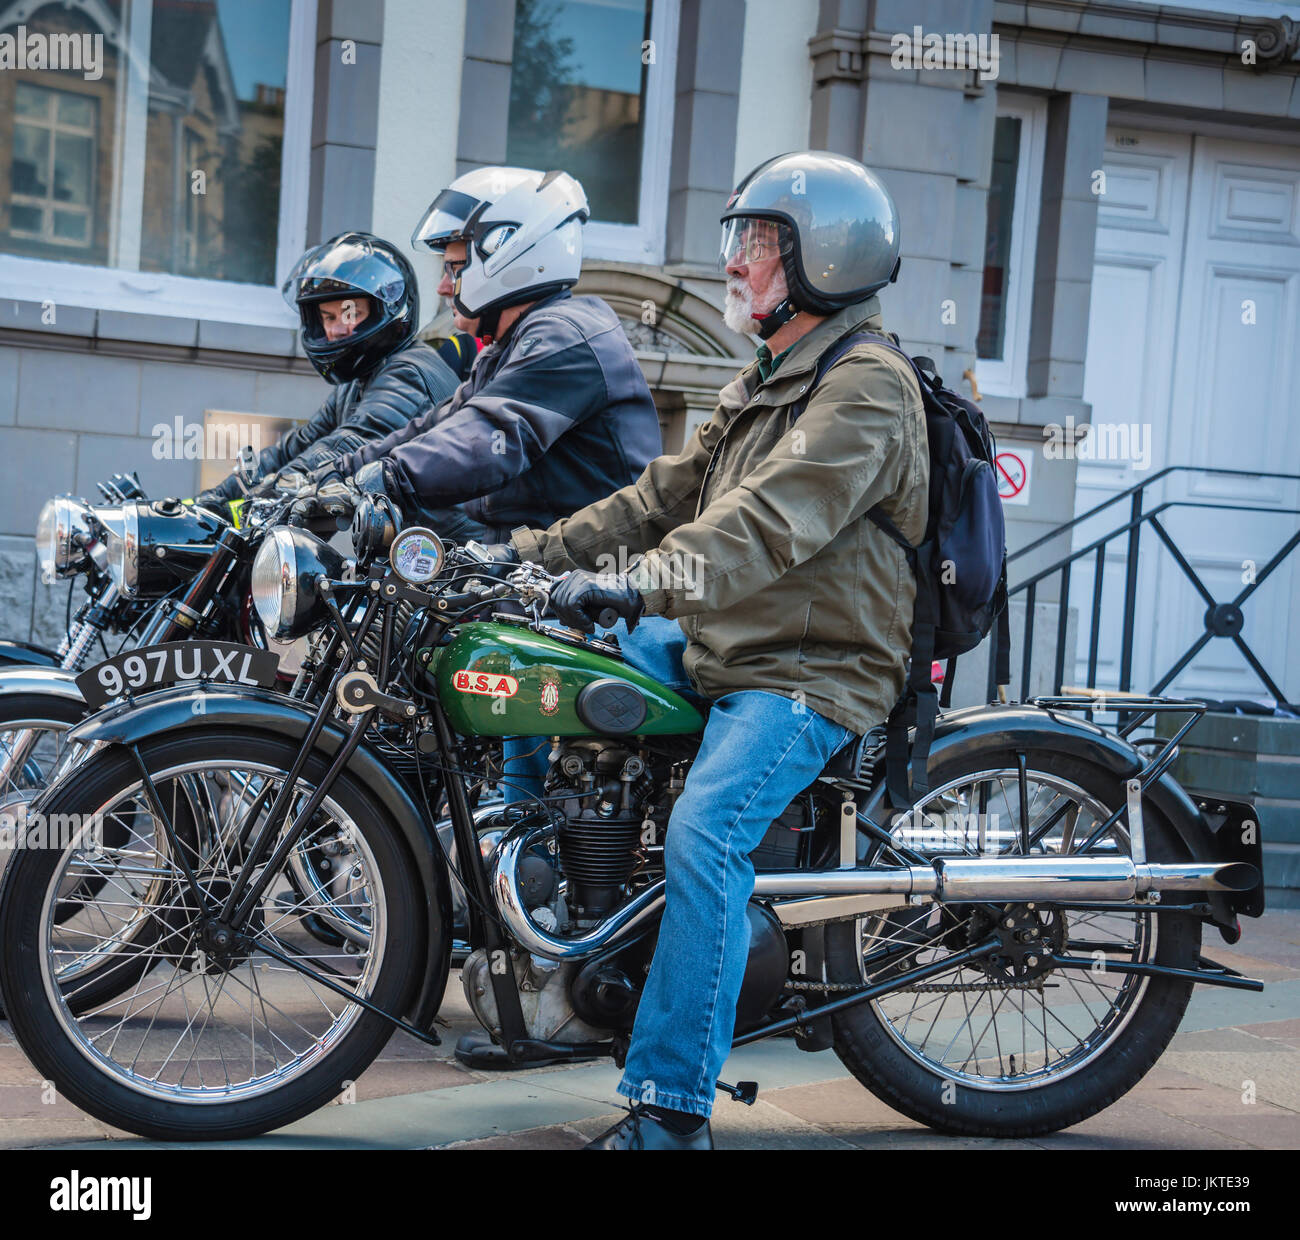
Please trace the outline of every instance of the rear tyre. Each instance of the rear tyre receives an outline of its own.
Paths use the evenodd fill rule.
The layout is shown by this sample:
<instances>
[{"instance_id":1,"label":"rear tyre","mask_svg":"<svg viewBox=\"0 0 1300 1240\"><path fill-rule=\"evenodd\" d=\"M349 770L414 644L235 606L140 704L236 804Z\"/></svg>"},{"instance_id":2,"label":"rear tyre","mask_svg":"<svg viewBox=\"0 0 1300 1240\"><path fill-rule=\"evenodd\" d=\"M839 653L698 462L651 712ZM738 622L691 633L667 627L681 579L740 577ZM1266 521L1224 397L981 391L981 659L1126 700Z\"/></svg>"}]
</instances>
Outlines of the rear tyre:
<instances>
[{"instance_id":1,"label":"rear tyre","mask_svg":"<svg viewBox=\"0 0 1300 1240\"><path fill-rule=\"evenodd\" d=\"M1011 917L1022 934L1048 946L1041 952L1018 946L996 964L959 966L914 988L848 1009L833 1018L834 1050L856 1078L888 1105L922 1124L953 1134L996 1137L1031 1137L1077 1124L1119 1099L1152 1067L1178 1028L1194 984L1183 980L1105 971L1106 962L1148 961L1183 969L1196 968L1202 923L1195 915L1103 912L1008 904L906 907L827 927L827 976L840 984L885 980L892 971L938 960L983 940ZM1076 852L1125 796L1121 782L1099 766L1046 751L1024 750L1027 796L1020 796L1017 751L1004 749L933 768L932 793L917 806L933 819L908 842L924 854L1022 855L1022 824L1028 821L1034 856ZM1148 858L1173 862L1186 856L1171 825L1148 802L1143 809ZM1097 960L1093 971L1050 967L1044 961L1051 950ZM1128 853L1128 836L1119 824L1087 851Z\"/></svg>"}]
</instances>

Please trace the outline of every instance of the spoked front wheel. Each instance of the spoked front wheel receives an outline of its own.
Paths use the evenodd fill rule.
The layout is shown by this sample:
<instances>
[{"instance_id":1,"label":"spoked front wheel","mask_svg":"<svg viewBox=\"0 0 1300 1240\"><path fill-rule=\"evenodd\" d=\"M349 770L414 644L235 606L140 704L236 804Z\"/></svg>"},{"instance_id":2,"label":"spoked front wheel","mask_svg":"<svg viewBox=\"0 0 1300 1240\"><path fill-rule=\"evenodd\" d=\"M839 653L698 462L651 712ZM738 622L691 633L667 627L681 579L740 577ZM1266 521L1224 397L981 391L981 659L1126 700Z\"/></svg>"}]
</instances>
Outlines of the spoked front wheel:
<instances>
[{"instance_id":1,"label":"spoked front wheel","mask_svg":"<svg viewBox=\"0 0 1300 1240\"><path fill-rule=\"evenodd\" d=\"M1178 1027L1191 993L1191 981L1116 971L1115 963L1153 962L1183 969L1196 967L1201 921L1189 914L1089 909L1022 903L905 906L827 927L827 975L844 988L898 976L911 968L941 962L996 935L1000 945L992 957L963 964L833 1017L836 1053L855 1076L891 1107L936 1129L968 1135L1022 1137L1050 1132L1082 1121L1121 1097L1152 1067ZM1086 762L1032 749L981 754L976 760L934 769L930 793L893 838L929 858L939 855L980 857L992 866L1007 856L1128 855L1129 841L1122 823L1098 832L1125 793L1113 774ZM1143 809L1148 858L1172 862L1181 856L1173 828L1149 805ZM1052 955L1089 959L1087 970L1053 965Z\"/></svg>"},{"instance_id":2,"label":"spoked front wheel","mask_svg":"<svg viewBox=\"0 0 1300 1240\"><path fill-rule=\"evenodd\" d=\"M91 757L60 783L45 810L83 825L64 846L16 854L0 900L0 984L9 998L14 1032L31 1061L75 1104L114 1126L161 1139L229 1139L277 1128L331 1100L369 1065L392 1033L392 1024L353 1000L361 997L385 1011L401 1013L417 982L424 957L424 925L413 867L399 831L370 793L346 774L337 780L290 857L268 874L263 860L249 877L267 879L247 918L228 935L217 915L246 867L246 859L297 751L293 742L214 729L140 746L152 790L129 753L117 748ZM93 1007L78 1001L77 973L87 960L116 958L127 983ZM69 914L61 895L92 876L99 889ZM323 774L324 761L312 758L294 792L298 805ZM305 860L328 877L304 891L289 870ZM345 929L340 944L323 944L310 930L312 919ZM132 825L126 845L113 844L102 826L124 820ZM166 830L165 822L191 815L200 820L190 833ZM143 922L152 928L147 937L130 930Z\"/></svg>"}]
</instances>

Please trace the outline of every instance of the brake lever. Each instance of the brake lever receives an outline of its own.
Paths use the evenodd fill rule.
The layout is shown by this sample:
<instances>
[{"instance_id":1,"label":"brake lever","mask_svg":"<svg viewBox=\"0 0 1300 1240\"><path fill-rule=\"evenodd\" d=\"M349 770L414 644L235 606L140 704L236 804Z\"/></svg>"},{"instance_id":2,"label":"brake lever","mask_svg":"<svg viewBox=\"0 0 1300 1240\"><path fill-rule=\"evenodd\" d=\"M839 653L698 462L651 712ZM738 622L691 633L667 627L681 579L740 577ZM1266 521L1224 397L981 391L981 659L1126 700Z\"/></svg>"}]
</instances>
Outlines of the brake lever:
<instances>
[{"instance_id":1,"label":"brake lever","mask_svg":"<svg viewBox=\"0 0 1300 1240\"><path fill-rule=\"evenodd\" d=\"M533 563L526 562L507 579L519 590L521 600L532 604L535 622L542 623L542 613L549 605L551 587L561 578L553 576ZM594 626L606 630L614 628L620 619L618 612L613 607L604 607L599 610L593 621Z\"/></svg>"}]
</instances>

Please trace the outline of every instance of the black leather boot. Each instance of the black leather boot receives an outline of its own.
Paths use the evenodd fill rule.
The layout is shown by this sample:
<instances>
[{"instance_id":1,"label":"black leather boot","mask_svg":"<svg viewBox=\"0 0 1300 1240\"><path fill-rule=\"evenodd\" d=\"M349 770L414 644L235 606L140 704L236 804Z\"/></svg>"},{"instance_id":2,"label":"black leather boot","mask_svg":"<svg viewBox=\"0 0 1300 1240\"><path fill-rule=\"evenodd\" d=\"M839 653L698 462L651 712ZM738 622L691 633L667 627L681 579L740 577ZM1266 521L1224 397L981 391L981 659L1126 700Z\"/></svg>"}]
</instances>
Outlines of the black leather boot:
<instances>
[{"instance_id":1,"label":"black leather boot","mask_svg":"<svg viewBox=\"0 0 1300 1240\"><path fill-rule=\"evenodd\" d=\"M709 1122L705 1119L695 1131L687 1135L681 1135L674 1132L656 1118L644 1107L632 1106L629 1110L629 1114L608 1130L588 1143L583 1149L708 1150L714 1149Z\"/></svg>"}]
</instances>

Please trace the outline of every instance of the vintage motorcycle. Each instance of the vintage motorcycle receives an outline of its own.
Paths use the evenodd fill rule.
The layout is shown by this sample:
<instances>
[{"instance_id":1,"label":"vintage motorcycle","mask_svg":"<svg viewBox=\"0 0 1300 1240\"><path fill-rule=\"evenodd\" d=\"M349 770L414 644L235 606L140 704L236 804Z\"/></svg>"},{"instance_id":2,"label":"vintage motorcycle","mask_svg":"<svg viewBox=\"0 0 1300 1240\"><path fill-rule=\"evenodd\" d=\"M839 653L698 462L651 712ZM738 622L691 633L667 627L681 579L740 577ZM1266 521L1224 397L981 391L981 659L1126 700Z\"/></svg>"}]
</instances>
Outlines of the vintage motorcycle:
<instances>
[{"instance_id":1,"label":"vintage motorcycle","mask_svg":"<svg viewBox=\"0 0 1300 1240\"><path fill-rule=\"evenodd\" d=\"M36 802L43 824L65 823L65 837L14 852L0 895L0 980L17 1038L37 1069L74 1103L112 1125L158 1139L239 1138L281 1126L332 1100L372 1062L396 1027L436 1045L434 1022L450 974L452 878L467 892L470 949L461 982L485 1035L461 1042L457 1057L482 1068L625 1056L664 898L663 840L705 722L697 708L625 661L615 641L548 625L544 610L554 579L536 565L494 566L481 547L445 545L426 528L359 538L355 563L304 530L276 528L256 555L252 593L268 631L280 639L316 632L307 665L317 706L255 688L183 685L118 701L72 732L91 752ZM1237 939L1240 916L1261 913L1260 842L1248 804L1195 805L1167 774L1175 744L1203 707L1159 699L1125 698L1126 728L1172 708L1191 716L1174 740L1149 753L1083 717L1097 702L1066 697L956 711L942 718L930 751L930 791L905 813L888 806L883 748L874 734L841 752L771 827L756 852L749 958L737 1010L735 1046L787 1032L803 1050L832 1049L858 1080L897 1110L945 1132L1011 1137L1045 1133L1083 1120L1134 1087L1174 1035L1195 983L1262 988L1200 953L1203 926ZM477 737L547 734L550 762L543 798L473 812L467 790L479 777L467 748ZM434 805L449 804L456 854L441 847ZM737 1099L753 1101L755 1083L717 1084Z\"/></svg>"},{"instance_id":2,"label":"vintage motorcycle","mask_svg":"<svg viewBox=\"0 0 1300 1240\"><path fill-rule=\"evenodd\" d=\"M268 648L248 591L249 570L264 527L282 517L287 500L272 497L246 502L240 529L212 512L171 499L148 500L136 479L119 475L100 487L108 503L94 506L72 496L58 496L45 503L37 522L36 547L45 580L69 579L69 624L57 652L21 642L0 642L0 811L14 812L32 798L66 759L66 732L93 706L105 700L92 687L89 700L77 678L97 648L110 658L106 640L113 635L119 660L130 649L198 638ZM151 681L160 684L173 667L156 663L148 667ZM72 593L80 581L86 599L72 615Z\"/></svg>"},{"instance_id":3,"label":"vintage motorcycle","mask_svg":"<svg viewBox=\"0 0 1300 1240\"><path fill-rule=\"evenodd\" d=\"M107 700L107 685L127 685L135 695L195 674L222 680L246 673L243 645L280 655L279 666L260 657L252 664L265 683L293 696L308 693L309 683L300 666L305 639L283 644L268 636L252 603L250 577L253 558L268 530L286 515L294 494L266 494L241 501L237 526L215 514L173 498L149 500L135 477L118 474L99 487L107 504L93 506L69 495L46 502L37 521L36 547L46 580L69 579L69 625L57 652L21 642L0 642L0 827L21 823L38 793L79 755L68 739L71 727ZM463 955L464 905L459 885L453 886L458 955ZM474 801L500 799L496 785L476 789ZM486 764L500 763L499 745L486 745L481 756ZM72 615L71 593L81 583L86 600ZM241 459L236 471L252 486L249 462ZM439 825L446 844L454 848L449 819ZM107 658L90 665L97 646ZM110 654L105 640L112 635L117 648ZM334 528L333 518L311 528Z\"/></svg>"}]
</instances>

